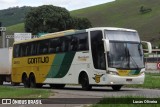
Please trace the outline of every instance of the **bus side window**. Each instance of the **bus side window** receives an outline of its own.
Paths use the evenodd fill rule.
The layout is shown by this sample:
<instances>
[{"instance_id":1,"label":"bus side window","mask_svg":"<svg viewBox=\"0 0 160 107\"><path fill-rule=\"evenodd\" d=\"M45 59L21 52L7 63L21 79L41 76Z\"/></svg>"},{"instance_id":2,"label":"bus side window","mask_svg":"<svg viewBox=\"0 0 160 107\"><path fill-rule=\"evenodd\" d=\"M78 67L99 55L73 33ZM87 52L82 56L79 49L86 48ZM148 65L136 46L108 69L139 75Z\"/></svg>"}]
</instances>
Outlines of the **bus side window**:
<instances>
[{"instance_id":1,"label":"bus side window","mask_svg":"<svg viewBox=\"0 0 160 107\"><path fill-rule=\"evenodd\" d=\"M26 50L26 56L30 56L31 54L31 43L27 43Z\"/></svg>"},{"instance_id":2,"label":"bus side window","mask_svg":"<svg viewBox=\"0 0 160 107\"><path fill-rule=\"evenodd\" d=\"M87 33L81 33L83 34L79 34L77 35L79 39L78 47L78 51L85 51L89 49L88 42L88 38Z\"/></svg>"},{"instance_id":3,"label":"bus side window","mask_svg":"<svg viewBox=\"0 0 160 107\"><path fill-rule=\"evenodd\" d=\"M104 51L104 47L102 39L103 38L102 35L102 31L91 31L91 46L92 52L93 62L95 69L100 69L105 70L106 68L106 64Z\"/></svg>"},{"instance_id":4,"label":"bus side window","mask_svg":"<svg viewBox=\"0 0 160 107\"><path fill-rule=\"evenodd\" d=\"M47 54L48 52L49 44L49 40L42 40L38 42L38 46L39 46L38 50L38 54Z\"/></svg>"},{"instance_id":5,"label":"bus side window","mask_svg":"<svg viewBox=\"0 0 160 107\"><path fill-rule=\"evenodd\" d=\"M70 38L72 37L68 36L63 37L61 38L62 40L62 45L61 46L62 52L68 52L69 50Z\"/></svg>"},{"instance_id":6,"label":"bus side window","mask_svg":"<svg viewBox=\"0 0 160 107\"><path fill-rule=\"evenodd\" d=\"M54 43L54 39L51 39L49 42L49 53L55 53Z\"/></svg>"},{"instance_id":7,"label":"bus side window","mask_svg":"<svg viewBox=\"0 0 160 107\"><path fill-rule=\"evenodd\" d=\"M74 35L73 35L71 40L70 49L72 51L77 51L78 45L78 38Z\"/></svg>"},{"instance_id":8,"label":"bus side window","mask_svg":"<svg viewBox=\"0 0 160 107\"><path fill-rule=\"evenodd\" d=\"M61 39L59 38L57 38L56 45L56 53L58 53L62 52L61 47L62 46Z\"/></svg>"},{"instance_id":9,"label":"bus side window","mask_svg":"<svg viewBox=\"0 0 160 107\"><path fill-rule=\"evenodd\" d=\"M19 57L19 45L14 45L14 46L13 50L14 48L13 57L15 58Z\"/></svg>"},{"instance_id":10,"label":"bus side window","mask_svg":"<svg viewBox=\"0 0 160 107\"><path fill-rule=\"evenodd\" d=\"M51 39L49 45L49 53L56 53L57 42L57 38L53 38L55 39Z\"/></svg>"},{"instance_id":11,"label":"bus side window","mask_svg":"<svg viewBox=\"0 0 160 107\"><path fill-rule=\"evenodd\" d=\"M28 46L24 43L22 44L20 44L20 57L22 57L26 56L26 46Z\"/></svg>"},{"instance_id":12,"label":"bus side window","mask_svg":"<svg viewBox=\"0 0 160 107\"><path fill-rule=\"evenodd\" d=\"M37 42L32 42L31 45L31 55L37 55Z\"/></svg>"},{"instance_id":13,"label":"bus side window","mask_svg":"<svg viewBox=\"0 0 160 107\"><path fill-rule=\"evenodd\" d=\"M61 39L61 45L60 49L61 47L61 52L65 52L65 42L66 44L65 39L64 37L59 38Z\"/></svg>"}]
</instances>

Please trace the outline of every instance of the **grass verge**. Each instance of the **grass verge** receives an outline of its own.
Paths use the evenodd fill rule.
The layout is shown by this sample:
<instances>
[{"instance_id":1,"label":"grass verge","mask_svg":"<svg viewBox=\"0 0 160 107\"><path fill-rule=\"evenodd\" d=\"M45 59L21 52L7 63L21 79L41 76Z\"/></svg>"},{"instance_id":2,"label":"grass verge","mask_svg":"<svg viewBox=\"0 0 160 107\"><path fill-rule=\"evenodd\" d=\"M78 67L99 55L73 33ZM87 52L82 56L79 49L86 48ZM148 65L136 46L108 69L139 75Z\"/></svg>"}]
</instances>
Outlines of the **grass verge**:
<instances>
[{"instance_id":1,"label":"grass verge","mask_svg":"<svg viewBox=\"0 0 160 107\"><path fill-rule=\"evenodd\" d=\"M124 96L122 97L118 97L104 98L96 104L91 106L94 107L160 107L160 104L149 103L150 102L154 100L156 102L157 100L157 103L159 103L160 99L159 98L155 99L157 98L154 99L146 98L138 96L132 97L134 96ZM141 101L144 103L138 103L140 104L136 103L132 103L136 101Z\"/></svg>"},{"instance_id":2,"label":"grass verge","mask_svg":"<svg viewBox=\"0 0 160 107\"><path fill-rule=\"evenodd\" d=\"M127 85L124 87L135 88L143 88L156 89L160 89L160 74L156 73L152 74L154 73L146 73L145 78L144 84L138 85Z\"/></svg>"},{"instance_id":3,"label":"grass verge","mask_svg":"<svg viewBox=\"0 0 160 107\"><path fill-rule=\"evenodd\" d=\"M20 88L12 87L0 86L0 98L48 98L50 96L51 92L50 90L35 89L27 88Z\"/></svg>"}]
</instances>

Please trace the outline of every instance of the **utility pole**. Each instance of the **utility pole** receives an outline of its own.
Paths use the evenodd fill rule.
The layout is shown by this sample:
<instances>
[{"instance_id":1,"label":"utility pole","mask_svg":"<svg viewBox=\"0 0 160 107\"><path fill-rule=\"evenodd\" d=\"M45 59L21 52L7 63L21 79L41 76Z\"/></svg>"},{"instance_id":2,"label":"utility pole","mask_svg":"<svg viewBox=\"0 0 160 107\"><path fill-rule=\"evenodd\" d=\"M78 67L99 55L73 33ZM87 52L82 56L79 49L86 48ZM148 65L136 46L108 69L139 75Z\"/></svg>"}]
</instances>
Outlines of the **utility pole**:
<instances>
[{"instance_id":1,"label":"utility pole","mask_svg":"<svg viewBox=\"0 0 160 107\"><path fill-rule=\"evenodd\" d=\"M0 27L0 30L2 38L2 48L5 48L6 46L6 40L5 35L6 31L6 27Z\"/></svg>"}]
</instances>

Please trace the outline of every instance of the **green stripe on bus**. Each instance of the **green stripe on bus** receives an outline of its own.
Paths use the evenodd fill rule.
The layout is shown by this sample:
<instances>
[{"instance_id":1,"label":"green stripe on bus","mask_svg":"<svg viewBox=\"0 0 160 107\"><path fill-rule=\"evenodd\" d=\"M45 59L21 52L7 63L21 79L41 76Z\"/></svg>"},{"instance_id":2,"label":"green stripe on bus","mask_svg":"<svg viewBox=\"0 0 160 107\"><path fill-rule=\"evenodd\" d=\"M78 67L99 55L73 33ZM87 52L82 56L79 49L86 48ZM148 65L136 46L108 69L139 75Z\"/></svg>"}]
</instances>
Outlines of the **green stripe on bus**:
<instances>
[{"instance_id":1,"label":"green stripe on bus","mask_svg":"<svg viewBox=\"0 0 160 107\"><path fill-rule=\"evenodd\" d=\"M69 52L61 54L56 54L55 58L53 62L50 70L47 76L47 78L62 78L63 77L67 74L72 62L75 55L75 52Z\"/></svg>"},{"instance_id":2,"label":"green stripe on bus","mask_svg":"<svg viewBox=\"0 0 160 107\"><path fill-rule=\"evenodd\" d=\"M67 52L64 57L62 64L58 73L54 78L61 78L65 76L68 72L72 63L73 59L75 55L75 52Z\"/></svg>"},{"instance_id":3,"label":"green stripe on bus","mask_svg":"<svg viewBox=\"0 0 160 107\"><path fill-rule=\"evenodd\" d=\"M130 70L132 71L128 74L131 75L138 75L140 72L140 70Z\"/></svg>"},{"instance_id":4,"label":"green stripe on bus","mask_svg":"<svg viewBox=\"0 0 160 107\"><path fill-rule=\"evenodd\" d=\"M56 54L54 59L53 60L50 71L49 72L47 76L47 78L51 78L55 77L58 73L60 69L62 63L65 55L65 53L61 54Z\"/></svg>"}]
</instances>

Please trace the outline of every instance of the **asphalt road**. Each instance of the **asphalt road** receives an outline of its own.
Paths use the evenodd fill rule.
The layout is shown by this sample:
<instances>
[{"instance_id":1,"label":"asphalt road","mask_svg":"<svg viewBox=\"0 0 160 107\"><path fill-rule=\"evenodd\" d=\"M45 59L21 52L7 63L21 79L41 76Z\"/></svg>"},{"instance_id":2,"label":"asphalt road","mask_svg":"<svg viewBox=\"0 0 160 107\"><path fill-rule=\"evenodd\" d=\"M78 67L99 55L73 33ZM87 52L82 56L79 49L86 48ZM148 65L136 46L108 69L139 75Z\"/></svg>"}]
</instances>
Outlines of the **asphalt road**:
<instances>
[{"instance_id":1,"label":"asphalt road","mask_svg":"<svg viewBox=\"0 0 160 107\"><path fill-rule=\"evenodd\" d=\"M86 91L82 90L81 86L66 85L64 89L52 89L48 86L50 85L44 85L42 89L51 89L55 94L56 95L49 97L52 98L94 98L111 97L128 96L140 96L148 98L160 98L160 90L158 89L150 89L134 88L124 88L122 87L120 91L113 91L111 87L92 87L92 90L88 91ZM4 83L5 86L11 86L10 83ZM20 86L13 86L16 87L20 87L20 88L24 86L21 83Z\"/></svg>"},{"instance_id":2,"label":"asphalt road","mask_svg":"<svg viewBox=\"0 0 160 107\"><path fill-rule=\"evenodd\" d=\"M131 88L123 88L119 91L113 91L112 88L108 87L93 87L93 89L89 91L83 91L80 86L67 86L63 89L51 89L56 93L54 97L53 95L53 98L96 98L107 97L111 97L128 96L142 96L148 98L160 98L160 90L156 89L147 89Z\"/></svg>"}]
</instances>

